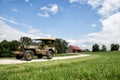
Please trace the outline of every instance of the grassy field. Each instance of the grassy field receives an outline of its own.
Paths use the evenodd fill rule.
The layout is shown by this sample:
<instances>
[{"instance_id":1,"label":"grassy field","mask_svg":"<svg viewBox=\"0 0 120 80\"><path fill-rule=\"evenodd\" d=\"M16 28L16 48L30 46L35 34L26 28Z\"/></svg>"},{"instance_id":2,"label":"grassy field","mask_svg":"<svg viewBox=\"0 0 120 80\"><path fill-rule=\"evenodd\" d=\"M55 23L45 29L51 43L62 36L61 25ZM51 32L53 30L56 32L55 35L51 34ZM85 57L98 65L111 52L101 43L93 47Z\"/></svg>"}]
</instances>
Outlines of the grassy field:
<instances>
[{"instance_id":1,"label":"grassy field","mask_svg":"<svg viewBox=\"0 0 120 80\"><path fill-rule=\"evenodd\" d=\"M119 80L120 78L120 52L97 52L93 53L89 53L87 54L92 54L92 56L81 58L72 59L64 60L54 61L42 62L26 63L22 64L4 65L0 65L0 80Z\"/></svg>"},{"instance_id":2,"label":"grassy field","mask_svg":"<svg viewBox=\"0 0 120 80\"><path fill-rule=\"evenodd\" d=\"M80 55L82 53L72 53L74 54L70 53L64 53L66 54L62 53L60 54L54 54L54 57L58 57L65 56L69 56Z\"/></svg>"}]
</instances>

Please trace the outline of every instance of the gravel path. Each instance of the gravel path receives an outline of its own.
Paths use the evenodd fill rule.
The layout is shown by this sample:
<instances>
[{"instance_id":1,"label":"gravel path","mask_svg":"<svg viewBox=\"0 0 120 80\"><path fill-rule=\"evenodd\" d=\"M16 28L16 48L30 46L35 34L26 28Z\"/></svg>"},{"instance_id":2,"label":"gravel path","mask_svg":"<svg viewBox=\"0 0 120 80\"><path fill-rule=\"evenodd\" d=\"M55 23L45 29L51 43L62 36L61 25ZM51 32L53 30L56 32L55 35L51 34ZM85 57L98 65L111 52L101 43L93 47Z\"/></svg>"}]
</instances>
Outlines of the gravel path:
<instances>
[{"instance_id":1,"label":"gravel path","mask_svg":"<svg viewBox=\"0 0 120 80\"><path fill-rule=\"evenodd\" d=\"M26 61L21 59L22 60L12 59L4 59L0 60L0 64L14 64L23 63L36 62L48 61L57 60L61 60L66 59L77 58L82 57L91 56L88 54L82 54L74 56L69 56L57 57L53 57L53 59L34 59L30 61Z\"/></svg>"}]
</instances>

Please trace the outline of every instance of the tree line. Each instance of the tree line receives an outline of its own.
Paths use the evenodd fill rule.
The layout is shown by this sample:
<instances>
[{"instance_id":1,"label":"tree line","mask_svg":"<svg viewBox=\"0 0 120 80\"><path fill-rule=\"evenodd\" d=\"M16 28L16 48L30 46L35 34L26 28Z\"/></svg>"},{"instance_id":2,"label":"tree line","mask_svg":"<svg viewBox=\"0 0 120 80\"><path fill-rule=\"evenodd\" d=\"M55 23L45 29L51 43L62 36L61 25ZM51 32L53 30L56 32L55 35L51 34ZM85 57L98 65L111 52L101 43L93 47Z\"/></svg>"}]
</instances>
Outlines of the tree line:
<instances>
[{"instance_id":1,"label":"tree line","mask_svg":"<svg viewBox=\"0 0 120 80\"><path fill-rule=\"evenodd\" d=\"M28 37L21 37L19 41L15 40L10 41L4 40L0 42L0 57L10 57L14 56L12 52L18 50L18 47L22 45L28 45L31 41L32 40Z\"/></svg>"},{"instance_id":2,"label":"tree line","mask_svg":"<svg viewBox=\"0 0 120 80\"><path fill-rule=\"evenodd\" d=\"M0 42L0 57L9 57L14 56L12 52L18 50L18 48L19 46L28 45L30 44L32 40L30 39L32 38L26 37L21 37L19 41L15 40L10 41L4 40ZM68 47L68 42L65 40L57 38L55 41L55 47L58 53L65 53L69 46ZM94 44L92 47L92 52L97 52L102 51L100 52L107 51L107 49L105 45L102 45L101 50L98 44ZM115 43L111 44L110 49L110 51L118 51L120 46L119 44L113 44ZM85 51L89 51L87 48Z\"/></svg>"},{"instance_id":3,"label":"tree line","mask_svg":"<svg viewBox=\"0 0 120 80\"><path fill-rule=\"evenodd\" d=\"M102 45L101 50L98 44L94 44L92 47L92 52L107 51L107 49L105 45ZM110 46L110 51L118 51L120 46L119 44L115 44L113 42Z\"/></svg>"},{"instance_id":4,"label":"tree line","mask_svg":"<svg viewBox=\"0 0 120 80\"><path fill-rule=\"evenodd\" d=\"M27 37L21 37L19 41L15 40L10 41L4 40L0 42L0 57L10 57L14 56L12 52L18 50L19 45L20 46L29 45L31 42L32 41L31 38ZM68 42L62 39L56 39L55 42L55 47L58 53L65 53L68 48Z\"/></svg>"}]
</instances>

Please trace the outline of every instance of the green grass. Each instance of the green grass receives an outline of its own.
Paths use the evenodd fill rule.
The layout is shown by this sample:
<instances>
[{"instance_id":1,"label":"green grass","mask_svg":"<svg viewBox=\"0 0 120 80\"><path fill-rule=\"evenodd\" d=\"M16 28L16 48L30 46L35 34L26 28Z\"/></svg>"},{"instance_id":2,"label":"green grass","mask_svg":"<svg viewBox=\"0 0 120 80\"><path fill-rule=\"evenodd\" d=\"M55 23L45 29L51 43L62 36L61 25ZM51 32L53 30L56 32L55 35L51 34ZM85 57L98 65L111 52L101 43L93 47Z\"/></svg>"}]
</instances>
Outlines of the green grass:
<instances>
[{"instance_id":1,"label":"green grass","mask_svg":"<svg viewBox=\"0 0 120 80\"><path fill-rule=\"evenodd\" d=\"M69 56L80 55L82 53L63 53L59 54L54 54L54 57L58 57L65 56Z\"/></svg>"},{"instance_id":2,"label":"green grass","mask_svg":"<svg viewBox=\"0 0 120 80\"><path fill-rule=\"evenodd\" d=\"M64 60L55 61L41 62L28 63L20 64L4 65L0 65L0 80L119 80L120 78L120 52L97 52L93 53L88 53L93 55L92 56L81 58L72 59Z\"/></svg>"}]
</instances>

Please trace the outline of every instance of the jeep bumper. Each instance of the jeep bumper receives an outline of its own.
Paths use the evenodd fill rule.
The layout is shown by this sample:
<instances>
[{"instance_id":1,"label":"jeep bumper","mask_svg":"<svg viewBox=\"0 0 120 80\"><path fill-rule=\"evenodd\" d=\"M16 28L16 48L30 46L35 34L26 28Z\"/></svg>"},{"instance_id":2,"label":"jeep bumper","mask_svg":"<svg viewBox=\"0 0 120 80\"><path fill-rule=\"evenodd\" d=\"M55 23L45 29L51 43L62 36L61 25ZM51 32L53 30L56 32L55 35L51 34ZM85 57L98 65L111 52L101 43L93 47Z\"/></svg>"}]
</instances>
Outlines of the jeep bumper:
<instances>
[{"instance_id":1,"label":"jeep bumper","mask_svg":"<svg viewBox=\"0 0 120 80\"><path fill-rule=\"evenodd\" d=\"M20 51L13 51L13 54L16 55L22 55L24 53Z\"/></svg>"}]
</instances>

